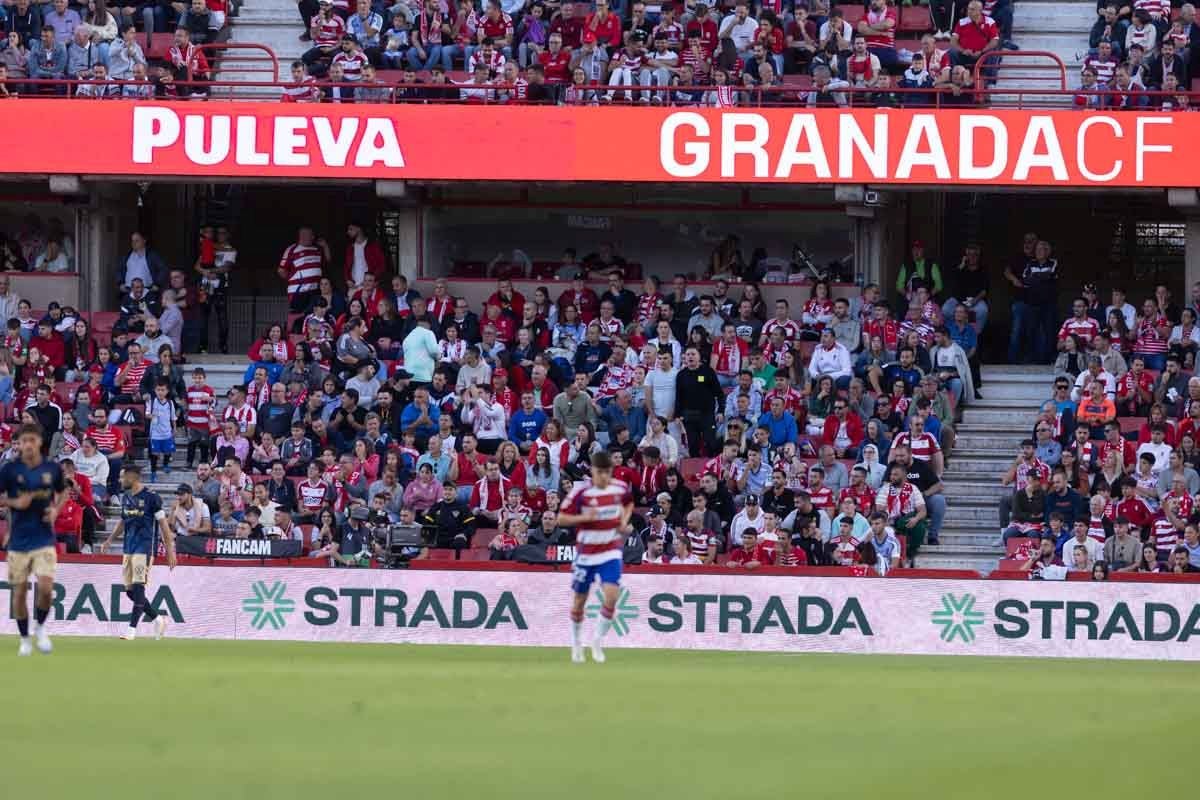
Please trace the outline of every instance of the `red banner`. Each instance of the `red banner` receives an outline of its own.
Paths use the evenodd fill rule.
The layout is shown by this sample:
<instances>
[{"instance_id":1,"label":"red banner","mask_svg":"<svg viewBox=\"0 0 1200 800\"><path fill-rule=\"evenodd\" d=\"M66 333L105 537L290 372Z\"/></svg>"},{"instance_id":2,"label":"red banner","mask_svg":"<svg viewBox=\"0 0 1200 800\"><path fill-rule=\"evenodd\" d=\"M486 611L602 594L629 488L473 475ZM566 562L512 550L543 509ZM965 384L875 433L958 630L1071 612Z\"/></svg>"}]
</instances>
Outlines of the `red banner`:
<instances>
[{"instance_id":1,"label":"red banner","mask_svg":"<svg viewBox=\"0 0 1200 800\"><path fill-rule=\"evenodd\" d=\"M165 176L544 181L925 184L1068 186L1200 186L1200 164L1189 157L1188 144L1200 140L1200 115L1122 112L859 109L756 109L732 110L619 107L606 108L404 105L298 105L267 103L136 103L22 99L5 104L9 112L49 130L87 130L88 147L30 148L25 125L0 126L0 148L7 154L5 172Z\"/></svg>"}]
</instances>

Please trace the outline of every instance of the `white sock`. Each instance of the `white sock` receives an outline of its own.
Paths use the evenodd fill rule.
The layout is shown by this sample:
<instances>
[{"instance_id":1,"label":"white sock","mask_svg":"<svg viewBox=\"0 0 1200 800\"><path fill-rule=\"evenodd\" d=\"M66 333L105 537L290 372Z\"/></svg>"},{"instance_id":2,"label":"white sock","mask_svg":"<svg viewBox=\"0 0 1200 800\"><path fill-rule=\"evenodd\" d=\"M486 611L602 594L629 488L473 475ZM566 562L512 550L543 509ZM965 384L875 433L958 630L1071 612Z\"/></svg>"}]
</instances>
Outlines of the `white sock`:
<instances>
[{"instance_id":1,"label":"white sock","mask_svg":"<svg viewBox=\"0 0 1200 800\"><path fill-rule=\"evenodd\" d=\"M612 619L600 616L597 623L595 633L595 642L597 643L601 642L612 626Z\"/></svg>"},{"instance_id":2,"label":"white sock","mask_svg":"<svg viewBox=\"0 0 1200 800\"><path fill-rule=\"evenodd\" d=\"M581 646L582 621L578 622L573 620L571 622L571 646L574 648Z\"/></svg>"}]
</instances>

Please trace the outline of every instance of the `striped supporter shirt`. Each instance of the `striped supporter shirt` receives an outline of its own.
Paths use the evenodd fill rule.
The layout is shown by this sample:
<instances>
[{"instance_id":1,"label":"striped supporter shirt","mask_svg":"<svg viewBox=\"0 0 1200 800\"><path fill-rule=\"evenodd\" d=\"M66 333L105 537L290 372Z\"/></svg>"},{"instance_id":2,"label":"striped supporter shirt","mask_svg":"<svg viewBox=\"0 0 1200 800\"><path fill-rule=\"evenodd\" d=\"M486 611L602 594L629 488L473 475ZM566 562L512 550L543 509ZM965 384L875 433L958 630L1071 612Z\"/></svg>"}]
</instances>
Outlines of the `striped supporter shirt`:
<instances>
[{"instance_id":1,"label":"striped supporter shirt","mask_svg":"<svg viewBox=\"0 0 1200 800\"><path fill-rule=\"evenodd\" d=\"M577 527L577 552L576 565L591 566L622 558L624 535L619 531L623 508L633 502L628 485L618 480L611 480L607 487L600 488L588 480L578 481L562 505L568 514L582 514L585 508L595 509L597 518L590 522L581 523Z\"/></svg>"},{"instance_id":2,"label":"striped supporter shirt","mask_svg":"<svg viewBox=\"0 0 1200 800\"><path fill-rule=\"evenodd\" d=\"M127 362L121 376L121 382L120 389L123 394L132 394L140 392L141 382L149 365L148 361L143 360L140 364L135 364L131 361Z\"/></svg>"},{"instance_id":3,"label":"striped supporter shirt","mask_svg":"<svg viewBox=\"0 0 1200 800\"><path fill-rule=\"evenodd\" d=\"M113 426L109 425L106 429L102 431L93 426L88 428L86 432L86 437L94 440L99 451L107 454L118 451L122 448L117 445L123 442L121 432Z\"/></svg>"},{"instance_id":4,"label":"striped supporter shirt","mask_svg":"<svg viewBox=\"0 0 1200 800\"><path fill-rule=\"evenodd\" d=\"M286 247L280 261L280 267L287 272L287 291L289 298L299 294L318 291L323 269L323 253L316 245L303 245L296 243Z\"/></svg>"},{"instance_id":5,"label":"striped supporter shirt","mask_svg":"<svg viewBox=\"0 0 1200 800\"><path fill-rule=\"evenodd\" d=\"M320 15L314 16L310 24L310 33L313 45L321 47L338 47L342 37L345 33L345 25L342 19L336 14L331 14L328 20Z\"/></svg>"},{"instance_id":6,"label":"striped supporter shirt","mask_svg":"<svg viewBox=\"0 0 1200 800\"><path fill-rule=\"evenodd\" d=\"M209 416L214 407L215 399L214 391L210 386L204 385L199 386L193 385L187 389L186 421L187 427L205 431L209 431Z\"/></svg>"}]
</instances>

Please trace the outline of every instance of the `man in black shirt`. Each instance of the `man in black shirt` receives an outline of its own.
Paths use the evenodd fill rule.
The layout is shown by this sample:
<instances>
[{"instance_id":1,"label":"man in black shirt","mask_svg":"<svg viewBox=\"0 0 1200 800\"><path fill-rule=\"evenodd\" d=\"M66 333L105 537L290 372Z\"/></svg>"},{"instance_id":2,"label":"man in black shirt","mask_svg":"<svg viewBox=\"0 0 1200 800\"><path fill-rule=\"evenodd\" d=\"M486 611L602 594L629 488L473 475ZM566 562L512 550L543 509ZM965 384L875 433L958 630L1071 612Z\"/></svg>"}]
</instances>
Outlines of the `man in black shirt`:
<instances>
[{"instance_id":1,"label":"man in black shirt","mask_svg":"<svg viewBox=\"0 0 1200 800\"><path fill-rule=\"evenodd\" d=\"M975 315L974 320L981 332L986 322L988 307L988 292L989 286L987 273L980 266L980 245L972 243L967 245L958 266L944 271L947 298L943 306L943 315L946 320L952 319L956 307L960 304L966 305L969 311Z\"/></svg>"},{"instance_id":2,"label":"man in black shirt","mask_svg":"<svg viewBox=\"0 0 1200 800\"><path fill-rule=\"evenodd\" d=\"M340 404L331 415L328 427L332 444L336 447L339 454L349 452L355 439L365 430L366 410L358 405L359 396L357 390L353 388L348 388L343 391Z\"/></svg>"},{"instance_id":3,"label":"man in black shirt","mask_svg":"<svg viewBox=\"0 0 1200 800\"><path fill-rule=\"evenodd\" d=\"M434 548L454 548L456 560L461 558L461 550L470 546L470 542L476 528L476 518L466 504L457 500L457 488L454 482L448 481L443 484L442 500L435 504L417 520L423 527L423 535Z\"/></svg>"},{"instance_id":4,"label":"man in black shirt","mask_svg":"<svg viewBox=\"0 0 1200 800\"><path fill-rule=\"evenodd\" d=\"M794 493L786 487L786 476L783 470L775 469L772 473L772 485L762 496L761 505L763 512L773 512L781 521L794 509Z\"/></svg>"},{"instance_id":5,"label":"man in black shirt","mask_svg":"<svg viewBox=\"0 0 1200 800\"><path fill-rule=\"evenodd\" d=\"M638 301L637 296L624 286L622 273L614 270L608 274L608 289L600 298L601 303L608 301L612 303L614 310L614 316L627 326L632 322Z\"/></svg>"},{"instance_id":6,"label":"man in black shirt","mask_svg":"<svg viewBox=\"0 0 1200 800\"><path fill-rule=\"evenodd\" d=\"M718 452L716 430L718 413L723 407L725 398L714 369L702 362L697 348L689 347L684 353L684 368L680 370L676 378L676 412L682 421L687 437L690 457L701 455L700 446L703 441L707 454L712 455Z\"/></svg>"},{"instance_id":7,"label":"man in black shirt","mask_svg":"<svg viewBox=\"0 0 1200 800\"><path fill-rule=\"evenodd\" d=\"M916 486L924 497L929 517L929 531L927 543L936 546L946 509L946 503L943 484L928 463L914 458L908 446L901 444L891 448L892 461L888 464L889 474L892 467L898 465L905 468L908 482Z\"/></svg>"}]
</instances>

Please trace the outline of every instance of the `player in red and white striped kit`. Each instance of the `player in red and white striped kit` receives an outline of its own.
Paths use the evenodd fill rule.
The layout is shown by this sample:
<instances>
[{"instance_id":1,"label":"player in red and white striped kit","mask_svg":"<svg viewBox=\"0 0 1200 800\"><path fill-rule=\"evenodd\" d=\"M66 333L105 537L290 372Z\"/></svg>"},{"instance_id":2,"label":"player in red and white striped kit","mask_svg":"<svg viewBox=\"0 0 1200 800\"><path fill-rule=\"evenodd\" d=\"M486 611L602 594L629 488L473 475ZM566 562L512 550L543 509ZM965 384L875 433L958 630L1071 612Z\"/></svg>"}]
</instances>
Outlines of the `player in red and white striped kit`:
<instances>
[{"instance_id":1,"label":"player in red and white striped kit","mask_svg":"<svg viewBox=\"0 0 1200 800\"><path fill-rule=\"evenodd\" d=\"M600 643L611 627L620 587L624 537L632 529L629 522L633 509L633 500L628 485L612 478L613 462L608 452L600 451L591 456L592 479L577 482L561 505L558 524L577 529L576 541L577 553L572 574L571 637L572 662L579 663L585 661L581 634L585 606L592 583L598 578L601 584L602 604L591 647L593 661L602 662L606 659Z\"/></svg>"}]
</instances>

